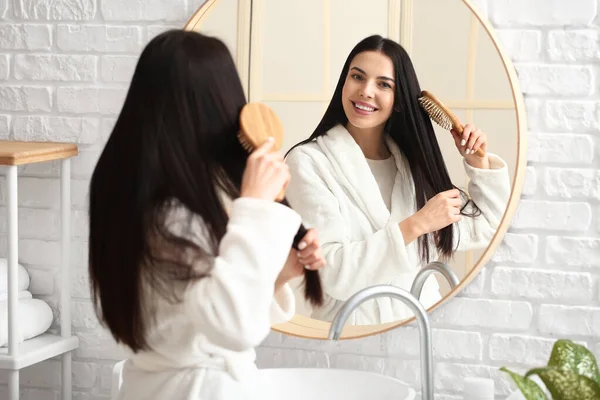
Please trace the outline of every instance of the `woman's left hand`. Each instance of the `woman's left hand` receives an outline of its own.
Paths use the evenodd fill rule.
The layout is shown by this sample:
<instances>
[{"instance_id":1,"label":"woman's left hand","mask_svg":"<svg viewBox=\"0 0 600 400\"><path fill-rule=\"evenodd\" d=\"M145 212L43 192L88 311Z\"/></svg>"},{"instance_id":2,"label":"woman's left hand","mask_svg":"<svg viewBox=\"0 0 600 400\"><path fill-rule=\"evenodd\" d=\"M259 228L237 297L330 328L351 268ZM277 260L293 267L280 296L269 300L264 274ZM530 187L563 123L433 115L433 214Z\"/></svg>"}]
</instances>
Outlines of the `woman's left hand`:
<instances>
[{"instance_id":1,"label":"woman's left hand","mask_svg":"<svg viewBox=\"0 0 600 400\"><path fill-rule=\"evenodd\" d=\"M316 229L309 229L304 237L301 241L299 246L302 250L291 249L288 258L277 279L276 285L276 289L282 286L290 280L303 275L305 270L317 270L323 268L326 264L325 260L323 257Z\"/></svg>"},{"instance_id":2,"label":"woman's left hand","mask_svg":"<svg viewBox=\"0 0 600 400\"><path fill-rule=\"evenodd\" d=\"M453 129L451 133L454 139L456 147L462 156L464 157L468 164L476 168L489 168L489 160L487 156L487 135L482 131L471 124L468 124L464 126L462 135ZM481 157L475 154L479 148L486 152L485 156Z\"/></svg>"}]
</instances>

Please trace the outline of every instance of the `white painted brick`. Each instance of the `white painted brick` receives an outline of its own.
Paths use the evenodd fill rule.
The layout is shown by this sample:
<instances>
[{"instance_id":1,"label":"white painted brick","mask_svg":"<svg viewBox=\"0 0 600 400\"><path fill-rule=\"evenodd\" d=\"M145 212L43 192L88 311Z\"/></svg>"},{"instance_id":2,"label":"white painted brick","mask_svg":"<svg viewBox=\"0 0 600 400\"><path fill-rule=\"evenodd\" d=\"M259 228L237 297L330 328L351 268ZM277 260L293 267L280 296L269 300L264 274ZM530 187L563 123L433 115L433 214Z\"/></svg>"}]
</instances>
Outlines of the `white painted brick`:
<instances>
[{"instance_id":1,"label":"white painted brick","mask_svg":"<svg viewBox=\"0 0 600 400\"><path fill-rule=\"evenodd\" d=\"M60 243L55 241L48 241L32 239L21 239L19 242L19 262L26 264L51 265L59 266L60 261Z\"/></svg>"},{"instance_id":2,"label":"white painted brick","mask_svg":"<svg viewBox=\"0 0 600 400\"><path fill-rule=\"evenodd\" d=\"M27 268L27 270L30 276L30 286L28 290L35 296L48 296L53 295L55 290L55 286L56 272L39 269Z\"/></svg>"},{"instance_id":3,"label":"white painted brick","mask_svg":"<svg viewBox=\"0 0 600 400\"><path fill-rule=\"evenodd\" d=\"M553 271L504 267L495 267L491 277L491 290L492 294L502 296L558 301L571 301L584 303L592 301L594 294L594 289L592 275L588 273Z\"/></svg>"},{"instance_id":4,"label":"white painted brick","mask_svg":"<svg viewBox=\"0 0 600 400\"><path fill-rule=\"evenodd\" d=\"M0 54L0 80L6 80L9 78L10 68L10 56L6 54Z\"/></svg>"},{"instance_id":5,"label":"white painted brick","mask_svg":"<svg viewBox=\"0 0 600 400\"><path fill-rule=\"evenodd\" d=\"M511 301L479 299L472 299L456 297L446 303L444 306L437 309L431 314L431 320L438 324L451 324L457 327L474 327L496 329L506 329L510 331L528 329L531 324L533 316L533 310L530 303L522 301Z\"/></svg>"},{"instance_id":6,"label":"white painted brick","mask_svg":"<svg viewBox=\"0 0 600 400\"><path fill-rule=\"evenodd\" d=\"M534 167L528 166L526 169L526 173L522 190L522 196L532 196L536 194L537 190L537 173ZM528 137L531 138L532 134Z\"/></svg>"},{"instance_id":7,"label":"white painted brick","mask_svg":"<svg viewBox=\"0 0 600 400\"><path fill-rule=\"evenodd\" d=\"M464 389L464 380L468 377L477 377L493 379L495 383L495 394L507 396L510 392L510 386L508 381L504 379L506 374L498 369L500 367L478 365L447 363L444 362L436 364L436 369L435 390L444 390L461 393Z\"/></svg>"},{"instance_id":8,"label":"white painted brick","mask_svg":"<svg viewBox=\"0 0 600 400\"><path fill-rule=\"evenodd\" d=\"M78 240L77 238L72 238L71 249L71 264L77 267L83 267L87 268L88 262L88 245L87 241Z\"/></svg>"},{"instance_id":9,"label":"white painted brick","mask_svg":"<svg viewBox=\"0 0 600 400\"><path fill-rule=\"evenodd\" d=\"M72 172L72 176L75 178L89 179L90 178L97 163L99 157L102 151L98 149L80 149L78 156L72 160L71 166Z\"/></svg>"},{"instance_id":10,"label":"white painted brick","mask_svg":"<svg viewBox=\"0 0 600 400\"><path fill-rule=\"evenodd\" d=\"M52 105L52 93L49 87L10 86L9 86L0 87L0 110L5 111L12 111L47 112L51 111Z\"/></svg>"},{"instance_id":11,"label":"white painted brick","mask_svg":"<svg viewBox=\"0 0 600 400\"><path fill-rule=\"evenodd\" d=\"M542 114L543 106L541 101L537 99L529 97L525 97L525 102L527 123L528 129L533 132L539 131L542 126L545 126L545 124L542 120Z\"/></svg>"},{"instance_id":12,"label":"white painted brick","mask_svg":"<svg viewBox=\"0 0 600 400\"><path fill-rule=\"evenodd\" d=\"M339 354L334 354L330 356L330 368L341 369L348 369L372 372L380 374L384 373L387 362L387 359L376 357L371 357L359 355Z\"/></svg>"},{"instance_id":13,"label":"white painted brick","mask_svg":"<svg viewBox=\"0 0 600 400\"><path fill-rule=\"evenodd\" d=\"M172 29L181 29L181 26L171 25L152 25L147 27L147 40L149 41L153 39L153 38L166 31ZM204 0L198 0L203 3L204 3Z\"/></svg>"},{"instance_id":14,"label":"white painted brick","mask_svg":"<svg viewBox=\"0 0 600 400\"><path fill-rule=\"evenodd\" d=\"M442 329L435 329L432 331L434 355L436 359L453 359L463 361L477 361L482 359L483 344L481 334L477 332L470 332ZM418 329L413 327L407 327L400 329L396 329L385 336L385 347L389 355L393 357L412 358L418 358L420 351L419 346L406 346L406 343L417 343L419 339Z\"/></svg>"},{"instance_id":15,"label":"white painted brick","mask_svg":"<svg viewBox=\"0 0 600 400\"><path fill-rule=\"evenodd\" d=\"M101 135L103 142L106 142L110 136L116 122L116 118L104 118L102 122Z\"/></svg>"},{"instance_id":16,"label":"white painted brick","mask_svg":"<svg viewBox=\"0 0 600 400\"><path fill-rule=\"evenodd\" d=\"M594 0L572 0L568 2L561 0L490 0L490 4L493 10L491 19L494 24L505 26L532 26L573 25L587 25L591 23L596 15L597 11L597 2Z\"/></svg>"},{"instance_id":17,"label":"white painted brick","mask_svg":"<svg viewBox=\"0 0 600 400\"><path fill-rule=\"evenodd\" d=\"M18 201L19 207L44 208L58 208L60 199L60 184L58 180L54 180L24 177L20 177L18 181ZM0 178L0 192L6 191L6 181ZM0 204L6 205L5 195L0 195Z\"/></svg>"},{"instance_id":18,"label":"white painted brick","mask_svg":"<svg viewBox=\"0 0 600 400\"><path fill-rule=\"evenodd\" d=\"M19 237L24 238L54 240L58 240L60 235L59 228L60 220L59 216L55 211L39 209L19 208L18 213L18 221ZM0 207L0 234L8 234L7 207Z\"/></svg>"},{"instance_id":19,"label":"white painted brick","mask_svg":"<svg viewBox=\"0 0 600 400\"><path fill-rule=\"evenodd\" d=\"M600 170L588 169L575 169L553 168L547 168L545 172L545 178L544 187L546 194L550 196L559 197L567 199L575 197L583 197L592 199L596 199L600 198Z\"/></svg>"},{"instance_id":20,"label":"white painted brick","mask_svg":"<svg viewBox=\"0 0 600 400\"><path fill-rule=\"evenodd\" d=\"M59 25L57 28L57 46L60 50L69 51L86 51L109 52L140 52L142 44L142 32L140 27L128 26L83 25Z\"/></svg>"},{"instance_id":21,"label":"white painted brick","mask_svg":"<svg viewBox=\"0 0 600 400\"><path fill-rule=\"evenodd\" d=\"M100 119L89 117L71 117L49 116L19 116L15 118L13 129L15 140L32 141L51 141L68 142L80 144L92 144L98 141L100 130Z\"/></svg>"},{"instance_id":22,"label":"white painted brick","mask_svg":"<svg viewBox=\"0 0 600 400\"><path fill-rule=\"evenodd\" d=\"M24 386L34 386L38 388L44 388L59 387L60 383L61 372L60 363L53 360L48 360L28 367L21 370L20 377L20 384ZM0 374L0 383L7 384L7 378L6 374Z\"/></svg>"},{"instance_id":23,"label":"white painted brick","mask_svg":"<svg viewBox=\"0 0 600 400\"><path fill-rule=\"evenodd\" d=\"M55 390L46 389L30 388L26 387L21 390L20 396L20 400L58 400L59 392ZM0 393L0 398L5 399L9 399L8 392L7 388L6 395L3 395L1 390Z\"/></svg>"},{"instance_id":24,"label":"white painted brick","mask_svg":"<svg viewBox=\"0 0 600 400\"><path fill-rule=\"evenodd\" d=\"M6 14L8 10L8 0L0 0L0 16L3 20L4 19L6 18Z\"/></svg>"},{"instance_id":25,"label":"white painted brick","mask_svg":"<svg viewBox=\"0 0 600 400\"><path fill-rule=\"evenodd\" d=\"M112 373L114 366L115 363L109 363L109 365L103 365L102 368L100 378L101 382L100 384L100 388L104 390L111 390L112 386Z\"/></svg>"},{"instance_id":26,"label":"white painted brick","mask_svg":"<svg viewBox=\"0 0 600 400\"><path fill-rule=\"evenodd\" d=\"M91 297L89 283L89 276L88 272L86 268L75 268L71 273L71 280L72 284L71 288L72 296L76 298L90 299Z\"/></svg>"},{"instance_id":27,"label":"white painted brick","mask_svg":"<svg viewBox=\"0 0 600 400\"><path fill-rule=\"evenodd\" d=\"M5 140L9 138L9 135L10 117L5 115L0 115L0 140Z\"/></svg>"},{"instance_id":28,"label":"white painted brick","mask_svg":"<svg viewBox=\"0 0 600 400\"><path fill-rule=\"evenodd\" d=\"M418 391L420 391L420 364L418 360L410 360L391 358L387 358L384 367L383 374L396 378L410 385Z\"/></svg>"},{"instance_id":29,"label":"white painted brick","mask_svg":"<svg viewBox=\"0 0 600 400\"><path fill-rule=\"evenodd\" d=\"M556 61L590 61L600 59L600 43L599 32L596 30L589 29L587 30L553 30L548 33L548 54L551 60Z\"/></svg>"},{"instance_id":30,"label":"white painted brick","mask_svg":"<svg viewBox=\"0 0 600 400\"><path fill-rule=\"evenodd\" d=\"M100 74L104 82L130 82L132 78L139 57L129 56L103 56L101 60Z\"/></svg>"},{"instance_id":31,"label":"white painted brick","mask_svg":"<svg viewBox=\"0 0 600 400\"><path fill-rule=\"evenodd\" d=\"M511 227L516 228L546 229L553 230L578 231L586 231L589 227L591 223L591 209L589 204L576 202L557 202L526 200L522 200L512 221Z\"/></svg>"},{"instance_id":32,"label":"white painted brick","mask_svg":"<svg viewBox=\"0 0 600 400\"><path fill-rule=\"evenodd\" d=\"M90 20L94 18L97 6L97 0L79 0L75 1L69 0L55 0L51 1L43 0L15 0L12 2L14 12L17 18L21 19L34 20Z\"/></svg>"},{"instance_id":33,"label":"white painted brick","mask_svg":"<svg viewBox=\"0 0 600 400\"><path fill-rule=\"evenodd\" d=\"M567 163L572 163L575 159L579 163L591 163L594 156L594 143L591 136L587 135L573 134L532 134L528 136L528 160L538 162Z\"/></svg>"},{"instance_id":34,"label":"white painted brick","mask_svg":"<svg viewBox=\"0 0 600 400\"><path fill-rule=\"evenodd\" d=\"M14 64L15 64L14 71L15 78L19 80L38 80L61 81L90 81L94 80L97 74L97 56L87 55L41 54L16 54Z\"/></svg>"},{"instance_id":35,"label":"white painted brick","mask_svg":"<svg viewBox=\"0 0 600 400\"><path fill-rule=\"evenodd\" d=\"M110 396L106 394L82 392L77 391L73 391L73 400L111 400Z\"/></svg>"},{"instance_id":36,"label":"white painted brick","mask_svg":"<svg viewBox=\"0 0 600 400\"><path fill-rule=\"evenodd\" d=\"M27 50L51 50L52 46L52 30L51 25L31 24L9 24L4 24L0 25L0 49Z\"/></svg>"},{"instance_id":37,"label":"white painted brick","mask_svg":"<svg viewBox=\"0 0 600 400\"><path fill-rule=\"evenodd\" d=\"M72 301L72 313L73 317L72 322L73 326L78 329L99 329L100 325L99 321L94 311L93 304L89 301Z\"/></svg>"},{"instance_id":38,"label":"white painted brick","mask_svg":"<svg viewBox=\"0 0 600 400\"><path fill-rule=\"evenodd\" d=\"M77 357L89 359L102 360L112 360L119 361L127 358L132 354L123 347L117 344L108 331L103 328L99 328L96 332L76 332L76 334L80 340L80 347L76 351Z\"/></svg>"},{"instance_id":39,"label":"white painted brick","mask_svg":"<svg viewBox=\"0 0 600 400\"><path fill-rule=\"evenodd\" d=\"M515 66L519 77L520 85L522 92L529 95L550 95L573 96L577 95L582 96L590 95L594 89L593 73L591 67L587 66L573 66L530 64L516 64Z\"/></svg>"},{"instance_id":40,"label":"white painted brick","mask_svg":"<svg viewBox=\"0 0 600 400\"><path fill-rule=\"evenodd\" d=\"M491 360L511 363L516 363L528 365L546 365L553 346L556 340L537 337L516 335L498 334L493 334L490 339L489 344L489 356Z\"/></svg>"},{"instance_id":41,"label":"white painted brick","mask_svg":"<svg viewBox=\"0 0 600 400\"><path fill-rule=\"evenodd\" d=\"M539 329L541 333L553 335L570 335L600 337L600 308L596 307L580 307L556 305L541 305L539 313Z\"/></svg>"},{"instance_id":42,"label":"white painted brick","mask_svg":"<svg viewBox=\"0 0 600 400\"><path fill-rule=\"evenodd\" d=\"M487 271L483 268L477 275L463 290L462 292L458 293L458 295L467 297L475 295L475 296L483 294L485 291L485 283L487 279Z\"/></svg>"},{"instance_id":43,"label":"white painted brick","mask_svg":"<svg viewBox=\"0 0 600 400\"><path fill-rule=\"evenodd\" d=\"M316 368L329 368L329 359L327 354L313 351L286 349L285 352L275 348L259 348L256 349L257 355L256 363L259 368L295 367L303 367L307 365Z\"/></svg>"},{"instance_id":44,"label":"white painted brick","mask_svg":"<svg viewBox=\"0 0 600 400\"><path fill-rule=\"evenodd\" d=\"M87 239L89 234L89 220L88 213L85 211L77 211L71 210L71 234L73 238Z\"/></svg>"},{"instance_id":45,"label":"white painted brick","mask_svg":"<svg viewBox=\"0 0 600 400\"><path fill-rule=\"evenodd\" d=\"M546 252L545 250L546 261L550 264L555 264L568 267L581 266L585 267L592 266L600 269L600 238L570 237L549 236L546 240Z\"/></svg>"},{"instance_id":46,"label":"white painted brick","mask_svg":"<svg viewBox=\"0 0 600 400\"><path fill-rule=\"evenodd\" d=\"M533 263L537 256L539 239L537 235L531 234L526 234L506 233L503 240L492 257L492 261L497 262L510 262L528 264Z\"/></svg>"},{"instance_id":47,"label":"white painted brick","mask_svg":"<svg viewBox=\"0 0 600 400\"><path fill-rule=\"evenodd\" d=\"M73 209L84 210L88 210L89 198L89 188L90 182L87 180L71 180L71 200Z\"/></svg>"},{"instance_id":48,"label":"white painted brick","mask_svg":"<svg viewBox=\"0 0 600 400\"><path fill-rule=\"evenodd\" d=\"M106 21L137 21L141 20L152 21L180 21L185 20L192 15L187 15L186 4L185 0L174 0L169 2L165 2L161 0L105 0L101 2L101 11L103 16Z\"/></svg>"},{"instance_id":49,"label":"white painted brick","mask_svg":"<svg viewBox=\"0 0 600 400\"><path fill-rule=\"evenodd\" d=\"M599 124L599 116L598 103L591 101L574 101L548 100L543 114L546 128L557 131L596 131Z\"/></svg>"},{"instance_id":50,"label":"white painted brick","mask_svg":"<svg viewBox=\"0 0 600 400\"><path fill-rule=\"evenodd\" d=\"M126 93L126 89L114 88L100 88L60 87L57 92L57 107L59 112L88 113L113 114L118 114L121 110Z\"/></svg>"},{"instance_id":51,"label":"white painted brick","mask_svg":"<svg viewBox=\"0 0 600 400\"><path fill-rule=\"evenodd\" d=\"M530 30L498 30L496 33L505 50L512 61L532 61L540 59L542 35L540 31Z\"/></svg>"}]
</instances>

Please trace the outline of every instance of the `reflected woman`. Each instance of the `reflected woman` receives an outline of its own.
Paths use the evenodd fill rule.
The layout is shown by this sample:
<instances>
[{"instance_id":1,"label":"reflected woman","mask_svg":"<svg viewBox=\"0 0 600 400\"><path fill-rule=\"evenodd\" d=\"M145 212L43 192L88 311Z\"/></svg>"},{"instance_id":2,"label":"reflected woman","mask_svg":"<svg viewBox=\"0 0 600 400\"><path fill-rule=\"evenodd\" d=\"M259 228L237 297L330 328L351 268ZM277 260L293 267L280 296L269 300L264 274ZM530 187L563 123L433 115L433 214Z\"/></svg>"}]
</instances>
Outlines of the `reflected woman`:
<instances>
[{"instance_id":1,"label":"reflected woman","mask_svg":"<svg viewBox=\"0 0 600 400\"><path fill-rule=\"evenodd\" d=\"M409 291L417 271L429 262L449 260L455 252L487 247L500 223L510 197L510 183L506 162L491 152L480 158L475 152L480 148L487 150L487 136L473 125L466 125L462 135L452 132L456 147L462 156L465 172L470 180L468 190L470 197L451 182L431 121L418 102L421 90L413 65L406 51L393 41L374 34L356 45L347 58L331 101L321 121L311 136L288 151L287 160L292 177L286 193L290 203L302 216L306 224L319 229L321 244L328 267L320 272L326 299L323 307L305 310L304 314L320 320L331 321L345 300L361 289L378 284L392 284ZM362 304L349 318L348 323L357 325L385 323L411 317L409 309L399 302L388 298L378 298ZM431 276L424 286L420 300L426 308L441 299L436 280ZM301 311L307 305L298 304Z\"/></svg>"}]
</instances>

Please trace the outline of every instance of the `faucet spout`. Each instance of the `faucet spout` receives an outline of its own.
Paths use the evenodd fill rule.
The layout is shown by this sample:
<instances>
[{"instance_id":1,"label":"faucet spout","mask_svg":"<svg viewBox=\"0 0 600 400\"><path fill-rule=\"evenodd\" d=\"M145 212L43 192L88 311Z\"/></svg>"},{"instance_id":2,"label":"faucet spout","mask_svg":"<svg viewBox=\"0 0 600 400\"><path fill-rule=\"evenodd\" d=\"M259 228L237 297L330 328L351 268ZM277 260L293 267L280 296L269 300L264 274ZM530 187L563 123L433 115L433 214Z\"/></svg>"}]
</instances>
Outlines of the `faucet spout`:
<instances>
[{"instance_id":1,"label":"faucet spout","mask_svg":"<svg viewBox=\"0 0 600 400\"><path fill-rule=\"evenodd\" d=\"M425 309L421 303L409 292L398 287L390 285L376 285L362 290L358 292L348 299L336 315L331 325L328 337L331 340L339 340L344 326L352 311L365 301L378 297L391 297L401 301L412 311L416 318L420 336L421 380L422 400L433 400L433 355L430 323Z\"/></svg>"},{"instance_id":2,"label":"faucet spout","mask_svg":"<svg viewBox=\"0 0 600 400\"><path fill-rule=\"evenodd\" d=\"M460 282L459 278L453 270L446 264L438 261L435 261L428 264L418 272L413 281L413 283L410 291L413 296L419 299L424 285L428 277L432 274L436 272L443 276L447 281L453 290Z\"/></svg>"}]
</instances>

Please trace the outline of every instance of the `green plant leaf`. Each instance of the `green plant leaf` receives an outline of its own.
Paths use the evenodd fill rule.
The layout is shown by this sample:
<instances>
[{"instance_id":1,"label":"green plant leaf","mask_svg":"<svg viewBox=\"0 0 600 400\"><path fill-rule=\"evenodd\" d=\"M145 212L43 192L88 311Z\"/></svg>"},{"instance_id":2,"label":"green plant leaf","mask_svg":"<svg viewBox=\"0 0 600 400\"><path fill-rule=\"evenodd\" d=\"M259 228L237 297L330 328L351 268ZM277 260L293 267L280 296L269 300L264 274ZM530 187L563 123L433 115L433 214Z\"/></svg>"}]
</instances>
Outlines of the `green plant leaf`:
<instances>
[{"instance_id":1,"label":"green plant leaf","mask_svg":"<svg viewBox=\"0 0 600 400\"><path fill-rule=\"evenodd\" d=\"M578 375L574 372L563 370L556 368L537 368L527 372L525 376L528 377L531 375L536 374L540 377L551 394L554 400L596 400L600 399L600 386L594 380L582 375Z\"/></svg>"},{"instance_id":2,"label":"green plant leaf","mask_svg":"<svg viewBox=\"0 0 600 400\"><path fill-rule=\"evenodd\" d=\"M548 400L547 396L541 388L537 384L537 383L526 377L520 375L511 371L504 367L500 368L500 370L508 373L527 400Z\"/></svg>"},{"instance_id":3,"label":"green plant leaf","mask_svg":"<svg viewBox=\"0 0 600 400\"><path fill-rule=\"evenodd\" d=\"M593 380L600 386L600 372L595 357L588 349L569 340L561 339L555 343L547 366L551 368L556 368L576 374L585 376Z\"/></svg>"}]
</instances>

